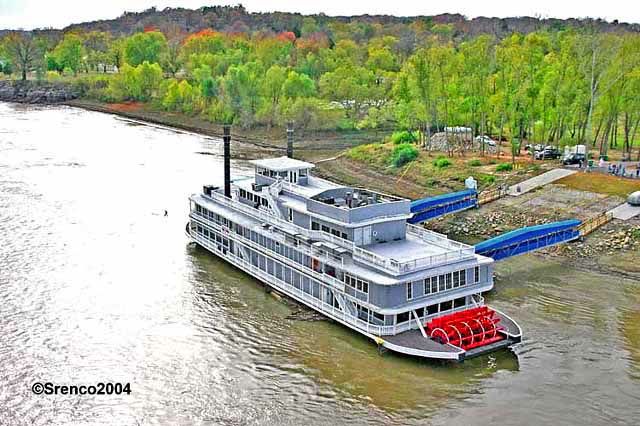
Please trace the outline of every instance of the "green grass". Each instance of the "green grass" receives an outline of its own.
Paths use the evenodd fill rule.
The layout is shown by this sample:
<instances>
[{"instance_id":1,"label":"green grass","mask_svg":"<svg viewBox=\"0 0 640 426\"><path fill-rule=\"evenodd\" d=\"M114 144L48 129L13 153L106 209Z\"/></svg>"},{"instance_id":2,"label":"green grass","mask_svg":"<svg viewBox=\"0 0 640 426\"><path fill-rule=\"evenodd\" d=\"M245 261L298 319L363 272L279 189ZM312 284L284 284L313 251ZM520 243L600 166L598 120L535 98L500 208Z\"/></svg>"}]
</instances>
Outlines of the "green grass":
<instances>
[{"instance_id":1,"label":"green grass","mask_svg":"<svg viewBox=\"0 0 640 426\"><path fill-rule=\"evenodd\" d=\"M402 166L410 162L415 160L419 154L418 150L415 146L410 143L404 143L402 144L396 145L391 154L390 161L393 166L397 168Z\"/></svg>"},{"instance_id":2,"label":"green grass","mask_svg":"<svg viewBox=\"0 0 640 426\"><path fill-rule=\"evenodd\" d=\"M503 172L510 171L513 169L513 165L510 163L500 163L495 167L496 172Z\"/></svg>"},{"instance_id":3,"label":"green grass","mask_svg":"<svg viewBox=\"0 0 640 426\"><path fill-rule=\"evenodd\" d=\"M443 156L439 156L435 161L434 159L433 164L436 168L441 169L451 166L453 163L451 160Z\"/></svg>"},{"instance_id":4,"label":"green grass","mask_svg":"<svg viewBox=\"0 0 640 426\"><path fill-rule=\"evenodd\" d=\"M555 182L558 184L562 184L568 187L575 189L592 192L618 196L625 198L631 193L640 190L640 180L632 180L599 173L574 173Z\"/></svg>"}]
</instances>

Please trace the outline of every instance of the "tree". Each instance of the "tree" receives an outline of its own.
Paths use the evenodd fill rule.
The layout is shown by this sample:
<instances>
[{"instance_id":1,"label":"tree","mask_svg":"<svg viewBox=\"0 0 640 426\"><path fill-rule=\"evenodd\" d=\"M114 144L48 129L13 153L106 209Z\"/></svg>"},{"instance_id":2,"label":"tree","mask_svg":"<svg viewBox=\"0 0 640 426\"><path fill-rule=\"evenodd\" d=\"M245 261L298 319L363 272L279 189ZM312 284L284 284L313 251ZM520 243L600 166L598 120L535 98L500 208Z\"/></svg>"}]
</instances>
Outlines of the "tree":
<instances>
[{"instance_id":1,"label":"tree","mask_svg":"<svg viewBox=\"0 0 640 426\"><path fill-rule=\"evenodd\" d=\"M85 55L86 53L86 61L87 65L97 71L99 66L102 66L103 72L106 72L107 64L112 64L108 53L112 42L112 38L111 33L99 31L91 31L83 36Z\"/></svg>"},{"instance_id":2,"label":"tree","mask_svg":"<svg viewBox=\"0 0 640 426\"><path fill-rule=\"evenodd\" d=\"M111 80L109 88L111 95L115 100L130 100L149 101L160 86L162 79L162 70L158 64L145 61L136 67L125 64L118 75Z\"/></svg>"},{"instance_id":3,"label":"tree","mask_svg":"<svg viewBox=\"0 0 640 426\"><path fill-rule=\"evenodd\" d=\"M53 52L53 55L57 63L63 69L69 69L73 71L74 75L76 75L82 64L84 53L84 49L82 39L76 34L69 33L65 35L63 39L56 47Z\"/></svg>"},{"instance_id":4,"label":"tree","mask_svg":"<svg viewBox=\"0 0 640 426\"><path fill-rule=\"evenodd\" d=\"M310 97L316 94L315 85L312 79L305 74L300 74L295 71L290 71L282 86L282 93L288 98L295 99L299 97Z\"/></svg>"},{"instance_id":5,"label":"tree","mask_svg":"<svg viewBox=\"0 0 640 426\"><path fill-rule=\"evenodd\" d=\"M136 66L141 64L146 61L150 63L160 63L162 58L166 53L168 48L165 36L160 31L148 31L150 32L137 33L127 38L124 44L124 61L130 65Z\"/></svg>"},{"instance_id":6,"label":"tree","mask_svg":"<svg viewBox=\"0 0 640 426\"><path fill-rule=\"evenodd\" d=\"M5 37L4 42L5 50L11 61L15 66L20 74L22 80L27 80L27 74L37 68L42 66L43 58L43 45L31 33L17 32L11 32Z\"/></svg>"}]
</instances>

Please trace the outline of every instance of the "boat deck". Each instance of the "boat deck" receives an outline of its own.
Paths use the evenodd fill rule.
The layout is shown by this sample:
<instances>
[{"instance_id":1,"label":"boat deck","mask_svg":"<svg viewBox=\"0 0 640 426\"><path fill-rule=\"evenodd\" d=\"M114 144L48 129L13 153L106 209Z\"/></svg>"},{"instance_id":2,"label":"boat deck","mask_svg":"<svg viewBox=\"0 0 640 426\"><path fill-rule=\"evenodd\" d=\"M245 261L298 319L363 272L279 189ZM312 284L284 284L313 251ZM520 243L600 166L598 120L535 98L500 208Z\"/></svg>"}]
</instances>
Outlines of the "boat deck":
<instances>
[{"instance_id":1,"label":"boat deck","mask_svg":"<svg viewBox=\"0 0 640 426\"><path fill-rule=\"evenodd\" d=\"M448 359L459 361L491 352L507 347L519 342L521 338L521 329L512 319L496 310L496 314L500 319L500 324L505 328L504 333L507 337L506 339L483 346L471 349L467 351L452 345L442 344L423 336L420 330L416 329L409 330L392 336L384 336L383 341L383 346L393 351L410 355L414 355L431 358Z\"/></svg>"},{"instance_id":2,"label":"boat deck","mask_svg":"<svg viewBox=\"0 0 640 426\"><path fill-rule=\"evenodd\" d=\"M442 344L430 339L424 338L419 329L414 329L395 335L389 336L385 336L384 340L393 344L404 347L425 351L459 353L460 349L454 346Z\"/></svg>"}]
</instances>

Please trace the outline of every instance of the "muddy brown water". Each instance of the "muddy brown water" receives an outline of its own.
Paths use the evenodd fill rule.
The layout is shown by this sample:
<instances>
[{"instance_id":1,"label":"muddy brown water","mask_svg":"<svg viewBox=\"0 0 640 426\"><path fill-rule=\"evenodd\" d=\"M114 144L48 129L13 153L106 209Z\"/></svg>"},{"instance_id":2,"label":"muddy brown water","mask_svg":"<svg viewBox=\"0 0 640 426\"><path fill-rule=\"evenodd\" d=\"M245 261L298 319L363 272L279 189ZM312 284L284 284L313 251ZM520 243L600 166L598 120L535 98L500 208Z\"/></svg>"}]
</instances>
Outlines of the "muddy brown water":
<instances>
[{"instance_id":1,"label":"muddy brown water","mask_svg":"<svg viewBox=\"0 0 640 426\"><path fill-rule=\"evenodd\" d=\"M110 115L66 107L38 107L0 103L0 424L268 424L637 424L640 413L640 284L569 267L527 255L500 263L498 288L486 299L518 320L525 332L524 342L513 349L450 366L388 354L380 356L372 343L337 324L323 322L286 319L295 308L267 294L256 281L199 248L188 245L183 230L188 209L187 195L199 191L202 184L220 182L222 158L198 152L221 152L220 140L163 128L132 123ZM108 396L34 395L30 388L35 381L80 385L106 381L131 383L131 395ZM251 174L247 163L235 162L234 177Z\"/></svg>"}]
</instances>

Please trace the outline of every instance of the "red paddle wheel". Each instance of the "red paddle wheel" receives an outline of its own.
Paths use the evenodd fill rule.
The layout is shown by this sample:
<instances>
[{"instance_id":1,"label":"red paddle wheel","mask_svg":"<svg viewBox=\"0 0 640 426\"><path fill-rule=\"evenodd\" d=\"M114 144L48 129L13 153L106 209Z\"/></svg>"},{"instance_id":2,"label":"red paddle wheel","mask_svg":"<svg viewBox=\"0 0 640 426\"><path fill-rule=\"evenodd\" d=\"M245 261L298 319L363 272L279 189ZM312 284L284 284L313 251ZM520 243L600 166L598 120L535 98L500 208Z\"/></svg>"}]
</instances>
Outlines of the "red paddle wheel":
<instances>
[{"instance_id":1,"label":"red paddle wheel","mask_svg":"<svg viewBox=\"0 0 640 426\"><path fill-rule=\"evenodd\" d=\"M444 344L448 343L466 350L485 345L504 339L505 337L500 331L505 329L499 325L500 319L495 312L486 306L481 307L473 308L435 318L426 324L426 333L434 340Z\"/></svg>"}]
</instances>

